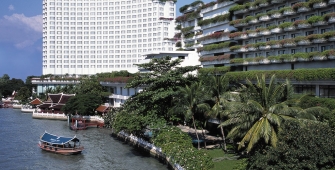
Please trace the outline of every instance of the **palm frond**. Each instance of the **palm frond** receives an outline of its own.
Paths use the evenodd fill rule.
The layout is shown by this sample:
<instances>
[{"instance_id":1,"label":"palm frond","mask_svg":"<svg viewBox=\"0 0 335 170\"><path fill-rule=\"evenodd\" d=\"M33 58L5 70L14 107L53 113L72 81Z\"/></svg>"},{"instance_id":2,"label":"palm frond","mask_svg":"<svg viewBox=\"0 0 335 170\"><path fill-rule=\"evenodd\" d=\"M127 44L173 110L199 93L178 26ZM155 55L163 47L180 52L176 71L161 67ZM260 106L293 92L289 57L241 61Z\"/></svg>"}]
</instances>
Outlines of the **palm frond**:
<instances>
[{"instance_id":1,"label":"palm frond","mask_svg":"<svg viewBox=\"0 0 335 170\"><path fill-rule=\"evenodd\" d=\"M277 134L274 128L272 126L271 129L272 127L271 133L272 131L271 135L271 139L270 142L271 140L271 145L274 147L278 146L277 145L278 139Z\"/></svg>"}]
</instances>

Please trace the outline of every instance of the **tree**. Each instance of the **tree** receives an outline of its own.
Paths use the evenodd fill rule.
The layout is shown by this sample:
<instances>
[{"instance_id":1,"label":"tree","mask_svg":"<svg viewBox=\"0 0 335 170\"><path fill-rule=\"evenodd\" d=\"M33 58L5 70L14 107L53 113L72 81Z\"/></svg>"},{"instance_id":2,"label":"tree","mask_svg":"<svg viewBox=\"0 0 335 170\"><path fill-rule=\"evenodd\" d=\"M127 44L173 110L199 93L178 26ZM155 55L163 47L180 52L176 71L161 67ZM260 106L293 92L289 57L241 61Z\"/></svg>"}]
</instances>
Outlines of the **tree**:
<instances>
[{"instance_id":1,"label":"tree","mask_svg":"<svg viewBox=\"0 0 335 170\"><path fill-rule=\"evenodd\" d=\"M209 113L208 111L209 116L213 118L218 118L220 125L224 115L223 104L224 100L227 100L222 96L227 90L228 92L229 83L225 77L223 76L217 76L213 75L209 77L209 88L211 91L212 96L214 101L214 104L211 109ZM225 151L227 150L226 146L224 130L223 131L223 126L220 126L223 142L223 146Z\"/></svg>"},{"instance_id":2,"label":"tree","mask_svg":"<svg viewBox=\"0 0 335 170\"><path fill-rule=\"evenodd\" d=\"M18 79L12 78L10 81L10 77L6 74L4 74L3 77L0 78L0 93L5 97L11 96L13 92L13 91L17 91L22 87L24 86L24 82L20 79Z\"/></svg>"},{"instance_id":3,"label":"tree","mask_svg":"<svg viewBox=\"0 0 335 170\"><path fill-rule=\"evenodd\" d=\"M311 170L318 169L335 169L335 148L333 147L335 144L335 134L333 130L328 126L324 124L316 122L307 122L307 124L301 124L301 122L293 121L285 121L282 126L283 130L279 131L278 138L279 142L277 147L267 147L255 153L249 160L247 169L307 169Z\"/></svg>"},{"instance_id":4,"label":"tree","mask_svg":"<svg viewBox=\"0 0 335 170\"><path fill-rule=\"evenodd\" d=\"M21 101L21 103L26 103L28 102L30 97L31 97L31 91L25 86L23 86L23 88L22 86L18 92L17 96L14 98Z\"/></svg>"},{"instance_id":5,"label":"tree","mask_svg":"<svg viewBox=\"0 0 335 170\"><path fill-rule=\"evenodd\" d=\"M88 94L88 93L103 97L108 95L110 94L105 92L108 91L101 85L97 78L93 77L91 78L81 79L80 83L77 85L76 86L76 94Z\"/></svg>"},{"instance_id":6,"label":"tree","mask_svg":"<svg viewBox=\"0 0 335 170\"><path fill-rule=\"evenodd\" d=\"M149 63L139 64L137 65L142 69L147 70L146 72L138 73L136 74L131 82L127 84L127 88L145 88L142 92L136 94L128 99L124 104L122 113L127 113L128 117L133 116L137 118L143 122L142 126L138 126L134 129L141 130L149 126L156 126L156 121L152 121L151 117L153 116L161 125L161 120L165 120L166 122L179 121L180 119L176 114L169 115L168 111L174 104L172 101L173 97L178 94L177 89L191 83L192 81L198 79L194 76L189 74L191 72L199 68L198 66L193 66L179 67L181 60L179 59L175 60L171 60L171 57L166 57L161 59L152 59ZM132 122L123 121L123 124L116 124L113 126L117 129L127 130L127 126L132 127ZM125 117L121 115L117 118Z\"/></svg>"},{"instance_id":7,"label":"tree","mask_svg":"<svg viewBox=\"0 0 335 170\"><path fill-rule=\"evenodd\" d=\"M184 114L186 119L191 119L193 123L192 123L194 128L197 139L198 145L198 149L200 149L200 140L197 131L195 116L196 113L200 113L204 114L209 111L210 107L207 103L204 103L204 97L206 92L204 87L201 82L196 82L188 86L179 88L178 92L180 93L178 97L175 98L175 100L176 106L171 110L179 112Z\"/></svg>"},{"instance_id":8,"label":"tree","mask_svg":"<svg viewBox=\"0 0 335 170\"><path fill-rule=\"evenodd\" d=\"M77 113L80 115L93 115L95 114L95 110L102 102L101 97L94 94L89 93L87 94L79 94L75 96L70 98L67 102L66 105L62 107L62 111L63 111L67 114L71 114L73 115Z\"/></svg>"},{"instance_id":9,"label":"tree","mask_svg":"<svg viewBox=\"0 0 335 170\"><path fill-rule=\"evenodd\" d=\"M288 99L290 88L285 86L290 86L289 82L277 84L274 74L271 78L268 85L266 84L265 75L262 75L260 79L258 76L255 85L249 80L247 80L248 87L244 88L245 92L244 96L241 98L245 101L234 101L226 103L226 113L230 118L219 126L232 126L232 127L227 136L228 138L241 139L239 144L238 149L244 148L247 142L247 152L251 151L256 144L261 141L267 144L271 144L274 148L277 144L278 139L277 134L281 124L284 119L294 118L302 110L297 108L288 106L282 99Z\"/></svg>"}]
</instances>

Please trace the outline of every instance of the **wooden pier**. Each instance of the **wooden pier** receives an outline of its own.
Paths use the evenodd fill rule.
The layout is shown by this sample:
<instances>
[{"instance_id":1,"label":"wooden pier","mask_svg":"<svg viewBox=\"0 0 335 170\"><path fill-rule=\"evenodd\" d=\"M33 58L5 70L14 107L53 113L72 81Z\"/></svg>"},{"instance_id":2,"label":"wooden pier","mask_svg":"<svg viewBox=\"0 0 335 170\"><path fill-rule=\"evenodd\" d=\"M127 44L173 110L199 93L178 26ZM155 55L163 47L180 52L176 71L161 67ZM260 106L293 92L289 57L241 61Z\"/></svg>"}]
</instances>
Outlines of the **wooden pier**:
<instances>
[{"instance_id":1,"label":"wooden pier","mask_svg":"<svg viewBox=\"0 0 335 170\"><path fill-rule=\"evenodd\" d=\"M100 128L104 127L104 122L100 120L91 119L90 117L88 118L86 118L82 116L74 116L71 118L71 122L70 129L73 130L85 130L90 127L95 127Z\"/></svg>"}]
</instances>

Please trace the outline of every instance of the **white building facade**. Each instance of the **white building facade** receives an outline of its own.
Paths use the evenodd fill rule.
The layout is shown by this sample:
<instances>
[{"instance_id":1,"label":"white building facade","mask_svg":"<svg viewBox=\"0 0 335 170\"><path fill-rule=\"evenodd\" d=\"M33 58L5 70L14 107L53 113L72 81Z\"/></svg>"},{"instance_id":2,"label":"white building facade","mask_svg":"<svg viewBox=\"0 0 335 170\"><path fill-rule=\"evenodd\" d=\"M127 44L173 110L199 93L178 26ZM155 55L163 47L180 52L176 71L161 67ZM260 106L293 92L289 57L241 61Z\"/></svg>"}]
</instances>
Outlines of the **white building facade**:
<instances>
[{"instance_id":1,"label":"white building facade","mask_svg":"<svg viewBox=\"0 0 335 170\"><path fill-rule=\"evenodd\" d=\"M176 12L176 6L174 1L146 0L43 0L43 75L49 74L58 75L93 75L97 73L125 70L132 72L137 72L138 68L134 64L139 63L143 58L143 53L159 51L171 51L175 50L174 43L169 41L163 41L175 34L175 24L174 20Z\"/></svg>"}]
</instances>

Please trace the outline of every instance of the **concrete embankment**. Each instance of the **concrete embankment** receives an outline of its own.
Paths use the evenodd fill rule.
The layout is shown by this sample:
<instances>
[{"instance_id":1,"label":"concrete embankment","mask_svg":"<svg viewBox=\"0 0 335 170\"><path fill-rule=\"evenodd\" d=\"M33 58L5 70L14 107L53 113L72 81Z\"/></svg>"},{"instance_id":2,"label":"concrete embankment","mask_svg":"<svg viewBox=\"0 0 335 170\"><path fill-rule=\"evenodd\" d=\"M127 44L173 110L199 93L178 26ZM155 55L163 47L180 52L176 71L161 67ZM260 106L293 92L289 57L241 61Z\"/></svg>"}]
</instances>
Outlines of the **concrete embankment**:
<instances>
[{"instance_id":1,"label":"concrete embankment","mask_svg":"<svg viewBox=\"0 0 335 170\"><path fill-rule=\"evenodd\" d=\"M143 139L133 135L132 134L130 135L122 131L118 133L113 133L113 136L125 142L126 142L134 147L135 147L143 151L143 152L150 153L150 155L162 161L163 161L169 165L169 167L175 170L184 170L179 164L175 164L167 157L165 155L162 151L161 148L157 147L154 145L148 142Z\"/></svg>"}]
</instances>

